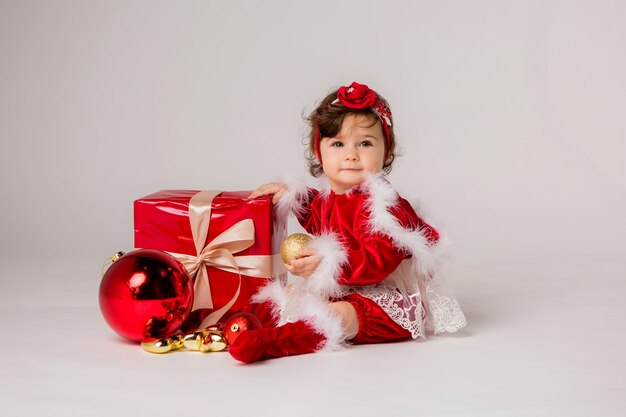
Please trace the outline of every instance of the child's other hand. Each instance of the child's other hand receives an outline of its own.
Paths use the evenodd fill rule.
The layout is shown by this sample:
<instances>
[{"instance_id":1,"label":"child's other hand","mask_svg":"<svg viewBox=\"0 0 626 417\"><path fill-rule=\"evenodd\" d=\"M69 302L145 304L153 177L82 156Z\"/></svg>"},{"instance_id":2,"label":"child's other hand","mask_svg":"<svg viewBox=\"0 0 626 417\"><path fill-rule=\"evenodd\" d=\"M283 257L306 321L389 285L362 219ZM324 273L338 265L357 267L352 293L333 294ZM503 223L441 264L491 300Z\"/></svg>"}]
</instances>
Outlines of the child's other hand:
<instances>
[{"instance_id":1,"label":"child's other hand","mask_svg":"<svg viewBox=\"0 0 626 417\"><path fill-rule=\"evenodd\" d=\"M321 260L317 253L316 249L310 249L306 248L299 252L299 259L292 260L290 264L284 264L287 270L294 275L299 276L306 278L309 278L311 274L315 271L319 264Z\"/></svg>"},{"instance_id":2,"label":"child's other hand","mask_svg":"<svg viewBox=\"0 0 626 417\"><path fill-rule=\"evenodd\" d=\"M272 183L264 184L259 187L248 196L249 199L251 199L267 195L274 195L272 200L273 204L277 203L287 190L287 186L282 183L274 182Z\"/></svg>"}]
</instances>

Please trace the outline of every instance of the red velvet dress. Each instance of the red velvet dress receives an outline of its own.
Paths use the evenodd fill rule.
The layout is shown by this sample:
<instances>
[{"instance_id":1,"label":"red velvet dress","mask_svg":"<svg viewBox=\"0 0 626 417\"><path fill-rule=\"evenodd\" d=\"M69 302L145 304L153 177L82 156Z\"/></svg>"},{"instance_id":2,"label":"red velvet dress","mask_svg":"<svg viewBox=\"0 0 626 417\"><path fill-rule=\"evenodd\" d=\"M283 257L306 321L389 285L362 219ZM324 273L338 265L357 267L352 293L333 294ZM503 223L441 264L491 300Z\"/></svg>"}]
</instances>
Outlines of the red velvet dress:
<instances>
[{"instance_id":1,"label":"red velvet dress","mask_svg":"<svg viewBox=\"0 0 626 417\"><path fill-rule=\"evenodd\" d=\"M308 199L296 215L299 222L310 234L317 236L326 233L332 233L336 235L346 251L348 261L343 264L339 275L335 278L342 287L342 295L333 299L349 301L355 308L359 319L359 333L353 341L357 343L382 342L420 336L424 315L424 306L421 300L410 294L402 294L392 283L386 281L405 259L410 259L412 255L398 246L390 236L372 230L369 195L364 187L356 187L346 194L337 195L331 190L321 193L314 189L309 189ZM388 211L402 228L412 231L417 230L432 244L438 241L439 233L419 217L411 205L404 198L398 198L395 203Z\"/></svg>"}]
</instances>

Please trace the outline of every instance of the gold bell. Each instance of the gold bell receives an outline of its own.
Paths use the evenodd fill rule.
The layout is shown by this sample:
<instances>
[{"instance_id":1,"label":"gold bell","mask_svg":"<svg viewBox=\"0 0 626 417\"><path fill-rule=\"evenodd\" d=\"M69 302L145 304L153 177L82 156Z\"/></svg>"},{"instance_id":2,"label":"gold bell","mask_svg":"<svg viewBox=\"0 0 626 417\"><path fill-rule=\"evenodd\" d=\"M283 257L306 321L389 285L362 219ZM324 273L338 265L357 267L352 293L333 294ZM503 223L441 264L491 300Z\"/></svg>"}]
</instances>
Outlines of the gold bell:
<instances>
[{"instance_id":1,"label":"gold bell","mask_svg":"<svg viewBox=\"0 0 626 417\"><path fill-rule=\"evenodd\" d=\"M151 353L159 354L166 353L171 351L180 349L183 345L182 340L177 336L173 336L168 338L154 339L150 339L146 340L141 343L143 349Z\"/></svg>"},{"instance_id":2,"label":"gold bell","mask_svg":"<svg viewBox=\"0 0 626 417\"><path fill-rule=\"evenodd\" d=\"M185 348L190 350L199 351L201 350L204 337L204 333L201 329L194 332L186 335L185 335L182 340Z\"/></svg>"},{"instance_id":3,"label":"gold bell","mask_svg":"<svg viewBox=\"0 0 626 417\"><path fill-rule=\"evenodd\" d=\"M211 352L223 351L226 347L227 343L223 337L222 333L218 331L208 331L205 336L203 340L203 346L201 350L204 352L210 351Z\"/></svg>"},{"instance_id":4,"label":"gold bell","mask_svg":"<svg viewBox=\"0 0 626 417\"><path fill-rule=\"evenodd\" d=\"M221 351L226 348L227 344L220 331L214 325L204 330L198 330L183 337L182 344L189 350L204 352L210 352Z\"/></svg>"}]
</instances>

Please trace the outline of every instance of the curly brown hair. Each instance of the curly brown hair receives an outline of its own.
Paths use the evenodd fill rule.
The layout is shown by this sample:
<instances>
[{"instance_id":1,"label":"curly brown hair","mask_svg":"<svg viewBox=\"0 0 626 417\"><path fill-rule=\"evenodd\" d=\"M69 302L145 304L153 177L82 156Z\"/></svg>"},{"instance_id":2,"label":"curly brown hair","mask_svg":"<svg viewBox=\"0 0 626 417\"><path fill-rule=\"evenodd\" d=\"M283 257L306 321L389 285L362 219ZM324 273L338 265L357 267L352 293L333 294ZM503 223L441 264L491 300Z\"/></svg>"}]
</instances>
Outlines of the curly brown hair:
<instances>
[{"instance_id":1,"label":"curly brown hair","mask_svg":"<svg viewBox=\"0 0 626 417\"><path fill-rule=\"evenodd\" d=\"M331 104L337 98L338 88L326 96L312 113L306 118L311 128L309 135L308 148L305 156L308 162L309 171L313 177L318 177L323 174L323 168L316 156L315 141L316 131L319 127L320 138L329 137L335 137L340 131L345 117L351 114L356 115L363 115L372 120L372 126L381 120L371 108L367 108L355 110L347 107L340 103ZM393 128L393 121L390 116L391 124L388 128L389 134L389 145L385 144L385 151L387 158L383 165L383 170L387 175L391 170L392 164L396 156L396 145L395 136ZM389 108L388 102L381 96L377 93L378 98Z\"/></svg>"}]
</instances>

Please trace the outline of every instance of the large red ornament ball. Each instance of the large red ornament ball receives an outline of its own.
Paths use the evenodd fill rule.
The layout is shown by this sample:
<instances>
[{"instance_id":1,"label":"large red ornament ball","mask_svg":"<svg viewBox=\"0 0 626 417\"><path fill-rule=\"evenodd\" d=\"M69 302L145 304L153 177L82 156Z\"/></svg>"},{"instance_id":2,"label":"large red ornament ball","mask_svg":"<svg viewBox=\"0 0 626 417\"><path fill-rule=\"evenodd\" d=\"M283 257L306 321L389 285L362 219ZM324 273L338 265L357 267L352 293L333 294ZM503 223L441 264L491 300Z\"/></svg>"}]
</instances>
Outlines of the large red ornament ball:
<instances>
[{"instance_id":1,"label":"large red ornament ball","mask_svg":"<svg viewBox=\"0 0 626 417\"><path fill-rule=\"evenodd\" d=\"M262 325L258 317L250 313L241 312L233 315L226 321L223 327L223 337L227 342L231 346L241 333L249 330L260 329Z\"/></svg>"},{"instance_id":2,"label":"large red ornament ball","mask_svg":"<svg viewBox=\"0 0 626 417\"><path fill-rule=\"evenodd\" d=\"M112 329L120 335L133 341L139 342L147 338L159 338L169 336L178 330L190 313L193 303L193 284L182 264L169 254L157 250L139 249L125 254L110 266L103 277L99 291L99 303L102 314Z\"/></svg>"}]
</instances>

